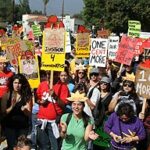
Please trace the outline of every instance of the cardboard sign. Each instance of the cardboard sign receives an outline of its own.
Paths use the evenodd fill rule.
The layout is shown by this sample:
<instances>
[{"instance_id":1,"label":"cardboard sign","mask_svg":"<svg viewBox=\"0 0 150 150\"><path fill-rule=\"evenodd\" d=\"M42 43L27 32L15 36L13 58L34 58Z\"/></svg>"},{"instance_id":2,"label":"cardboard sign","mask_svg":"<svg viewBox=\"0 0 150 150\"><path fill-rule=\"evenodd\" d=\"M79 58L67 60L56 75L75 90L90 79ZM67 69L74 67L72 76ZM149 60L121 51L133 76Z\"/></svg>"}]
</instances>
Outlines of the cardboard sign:
<instances>
[{"instance_id":1,"label":"cardboard sign","mask_svg":"<svg viewBox=\"0 0 150 150\"><path fill-rule=\"evenodd\" d=\"M22 57L19 57L19 67L20 73L22 73L28 80L31 87L32 88L36 88L38 87L40 83L40 79L39 70L38 61L37 57L31 58L27 58L27 59L24 57L20 58Z\"/></svg>"},{"instance_id":2,"label":"cardboard sign","mask_svg":"<svg viewBox=\"0 0 150 150\"><path fill-rule=\"evenodd\" d=\"M108 38L109 37L111 32L109 31L111 30L98 30L97 33L97 37L104 38Z\"/></svg>"},{"instance_id":3,"label":"cardboard sign","mask_svg":"<svg viewBox=\"0 0 150 150\"><path fill-rule=\"evenodd\" d=\"M80 57L84 58L89 57L90 51L90 42L89 44L90 40L90 34L88 33L78 33L76 39L76 57Z\"/></svg>"},{"instance_id":4,"label":"cardboard sign","mask_svg":"<svg viewBox=\"0 0 150 150\"><path fill-rule=\"evenodd\" d=\"M68 33L70 31L71 27L71 20L70 16L65 16L64 25L65 23L65 29Z\"/></svg>"},{"instance_id":5,"label":"cardboard sign","mask_svg":"<svg viewBox=\"0 0 150 150\"><path fill-rule=\"evenodd\" d=\"M140 65L137 69L136 74L136 90L137 94L138 94L143 97L146 98L150 98L150 68L145 68L141 66Z\"/></svg>"},{"instance_id":6,"label":"cardboard sign","mask_svg":"<svg viewBox=\"0 0 150 150\"><path fill-rule=\"evenodd\" d=\"M139 37L140 35L141 29L141 25L140 21L133 20L129 20L128 23L128 36L133 37Z\"/></svg>"},{"instance_id":7,"label":"cardboard sign","mask_svg":"<svg viewBox=\"0 0 150 150\"><path fill-rule=\"evenodd\" d=\"M64 50L65 44L65 29L63 28L57 29L53 29L45 28L44 30L45 38L44 43L45 45L44 50L43 48L45 54L56 53L63 53L66 51Z\"/></svg>"},{"instance_id":8,"label":"cardboard sign","mask_svg":"<svg viewBox=\"0 0 150 150\"><path fill-rule=\"evenodd\" d=\"M109 40L108 49L108 57L110 60L114 60L116 58L116 54L118 50L119 42L119 36L109 36Z\"/></svg>"},{"instance_id":9,"label":"cardboard sign","mask_svg":"<svg viewBox=\"0 0 150 150\"><path fill-rule=\"evenodd\" d=\"M40 25L32 25L32 27L33 33L35 37L38 37L42 35L42 31L41 30Z\"/></svg>"},{"instance_id":10,"label":"cardboard sign","mask_svg":"<svg viewBox=\"0 0 150 150\"><path fill-rule=\"evenodd\" d=\"M70 36L70 32L66 32L65 36L66 34L65 43L65 51L66 53L70 53L71 51L71 43Z\"/></svg>"},{"instance_id":11,"label":"cardboard sign","mask_svg":"<svg viewBox=\"0 0 150 150\"><path fill-rule=\"evenodd\" d=\"M130 65L135 53L134 48L135 50L135 43L130 42L128 42L132 40L130 38L126 36L122 36L121 42L120 42L116 57L115 61L120 63L123 64Z\"/></svg>"},{"instance_id":12,"label":"cardboard sign","mask_svg":"<svg viewBox=\"0 0 150 150\"><path fill-rule=\"evenodd\" d=\"M90 66L94 66L99 67L97 66L101 67L105 67L106 65L107 55L108 39L96 38L98 39L93 38L92 40L91 38L91 49L89 63Z\"/></svg>"},{"instance_id":13,"label":"cardboard sign","mask_svg":"<svg viewBox=\"0 0 150 150\"><path fill-rule=\"evenodd\" d=\"M64 47L60 46L62 45L60 44L65 42L60 41L62 42L60 43L55 43L53 45L53 46L56 45L57 47L58 48L54 47L52 48L54 49L50 49L53 47L49 45L48 44L49 43L47 43L51 38L46 37L45 31L43 34L43 38L42 53L43 51L42 56L42 60L41 65L42 65L41 69L44 70L62 71L64 70L65 58L65 57ZM47 50L45 53L46 47L45 49L46 45L49 47L51 47L49 50L53 50L56 52L49 51L51 52L47 52ZM56 41L57 42L57 41L59 38L57 37L57 33L54 37L56 38ZM58 52L57 50L59 49L62 50ZM54 40L53 37L52 40ZM46 40L48 41L46 42L45 40ZM52 42L51 40L50 43ZM59 34L58 36L60 36Z\"/></svg>"},{"instance_id":14,"label":"cardboard sign","mask_svg":"<svg viewBox=\"0 0 150 150\"><path fill-rule=\"evenodd\" d=\"M44 54L42 56L42 65L41 69L43 70L47 70L60 71L64 71L65 56L65 53L57 54L59 53L54 53L52 54L48 54L50 55Z\"/></svg>"}]
</instances>

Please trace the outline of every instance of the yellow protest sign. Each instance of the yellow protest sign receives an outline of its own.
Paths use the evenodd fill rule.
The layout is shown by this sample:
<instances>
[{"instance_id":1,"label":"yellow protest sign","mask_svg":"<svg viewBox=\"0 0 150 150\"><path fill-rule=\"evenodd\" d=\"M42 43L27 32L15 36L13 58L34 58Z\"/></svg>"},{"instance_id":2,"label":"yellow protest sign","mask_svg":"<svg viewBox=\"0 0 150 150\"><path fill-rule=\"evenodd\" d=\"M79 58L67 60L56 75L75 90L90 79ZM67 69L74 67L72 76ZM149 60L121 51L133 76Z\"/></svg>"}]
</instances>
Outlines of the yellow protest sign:
<instances>
[{"instance_id":1,"label":"yellow protest sign","mask_svg":"<svg viewBox=\"0 0 150 150\"><path fill-rule=\"evenodd\" d=\"M65 53L60 54L56 53L52 53L54 54L43 54L42 57L42 65L41 69L43 70L47 70L60 71L64 71L65 54Z\"/></svg>"},{"instance_id":2,"label":"yellow protest sign","mask_svg":"<svg viewBox=\"0 0 150 150\"><path fill-rule=\"evenodd\" d=\"M129 20L128 23L128 36L133 37L139 37L140 35L141 29L141 25L140 21L133 20Z\"/></svg>"},{"instance_id":3,"label":"yellow protest sign","mask_svg":"<svg viewBox=\"0 0 150 150\"><path fill-rule=\"evenodd\" d=\"M34 57L28 57L27 55L23 57L19 57L19 67L20 73L22 73L27 78L32 89L35 88L37 88L39 86L40 82L40 80L39 69L37 55L36 57L32 56Z\"/></svg>"},{"instance_id":4,"label":"yellow protest sign","mask_svg":"<svg viewBox=\"0 0 150 150\"><path fill-rule=\"evenodd\" d=\"M65 57L65 49L64 51L65 43L65 30L63 29L45 29L43 33L43 37L42 54L42 60L41 65L42 63L41 69L44 70L62 71L64 71Z\"/></svg>"},{"instance_id":5,"label":"yellow protest sign","mask_svg":"<svg viewBox=\"0 0 150 150\"><path fill-rule=\"evenodd\" d=\"M78 33L76 39L76 57L80 58L80 57L84 58L89 57L90 53L90 34L88 33Z\"/></svg>"}]
</instances>

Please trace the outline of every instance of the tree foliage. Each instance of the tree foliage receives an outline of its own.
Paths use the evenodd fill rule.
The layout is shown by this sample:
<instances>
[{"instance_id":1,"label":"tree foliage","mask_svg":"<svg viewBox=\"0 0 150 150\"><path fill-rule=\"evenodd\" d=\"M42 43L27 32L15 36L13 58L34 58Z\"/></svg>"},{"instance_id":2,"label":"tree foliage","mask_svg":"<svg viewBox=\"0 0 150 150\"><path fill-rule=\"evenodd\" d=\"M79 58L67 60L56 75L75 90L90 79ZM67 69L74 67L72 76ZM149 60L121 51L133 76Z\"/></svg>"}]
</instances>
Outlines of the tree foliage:
<instances>
[{"instance_id":1,"label":"tree foliage","mask_svg":"<svg viewBox=\"0 0 150 150\"><path fill-rule=\"evenodd\" d=\"M104 27L110 29L114 32L118 33L123 32L127 32L128 24L128 20L137 20L141 21L143 31L148 31L148 27L150 26L150 1L144 0L91 0L83 0L85 5L85 6L82 13L85 21L85 24L88 24L89 26L94 25L98 28L96 29L103 28L101 27L106 26Z\"/></svg>"}]
</instances>

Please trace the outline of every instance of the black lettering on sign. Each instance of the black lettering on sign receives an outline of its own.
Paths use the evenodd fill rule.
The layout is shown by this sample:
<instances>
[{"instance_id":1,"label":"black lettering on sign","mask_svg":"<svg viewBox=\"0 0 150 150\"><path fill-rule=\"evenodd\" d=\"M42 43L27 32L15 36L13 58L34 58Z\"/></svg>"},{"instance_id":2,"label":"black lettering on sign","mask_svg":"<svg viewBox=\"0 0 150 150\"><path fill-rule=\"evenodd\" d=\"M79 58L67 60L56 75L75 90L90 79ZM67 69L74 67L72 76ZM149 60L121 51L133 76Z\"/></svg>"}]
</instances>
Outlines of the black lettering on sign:
<instances>
[{"instance_id":1,"label":"black lettering on sign","mask_svg":"<svg viewBox=\"0 0 150 150\"><path fill-rule=\"evenodd\" d=\"M92 45L93 50L94 49L98 48L102 48L105 49L106 48L105 45L106 41L99 41L93 40Z\"/></svg>"},{"instance_id":2,"label":"black lettering on sign","mask_svg":"<svg viewBox=\"0 0 150 150\"><path fill-rule=\"evenodd\" d=\"M55 58L55 54L51 54L51 58L53 62Z\"/></svg>"},{"instance_id":3,"label":"black lettering on sign","mask_svg":"<svg viewBox=\"0 0 150 150\"><path fill-rule=\"evenodd\" d=\"M91 64L94 60L95 63L98 63L105 64L106 56L92 56L90 62Z\"/></svg>"}]
</instances>

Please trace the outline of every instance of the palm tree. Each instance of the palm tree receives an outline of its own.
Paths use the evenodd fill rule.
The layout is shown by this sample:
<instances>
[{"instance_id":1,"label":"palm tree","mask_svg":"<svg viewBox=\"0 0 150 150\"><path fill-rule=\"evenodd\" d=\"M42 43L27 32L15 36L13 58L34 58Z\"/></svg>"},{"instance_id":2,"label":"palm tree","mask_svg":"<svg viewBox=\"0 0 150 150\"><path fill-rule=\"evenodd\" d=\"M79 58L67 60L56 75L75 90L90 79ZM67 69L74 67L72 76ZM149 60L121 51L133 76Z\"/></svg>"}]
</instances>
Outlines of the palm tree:
<instances>
[{"instance_id":1,"label":"palm tree","mask_svg":"<svg viewBox=\"0 0 150 150\"><path fill-rule=\"evenodd\" d=\"M44 15L46 15L46 7L49 1L50 0L43 0L44 6Z\"/></svg>"}]
</instances>

